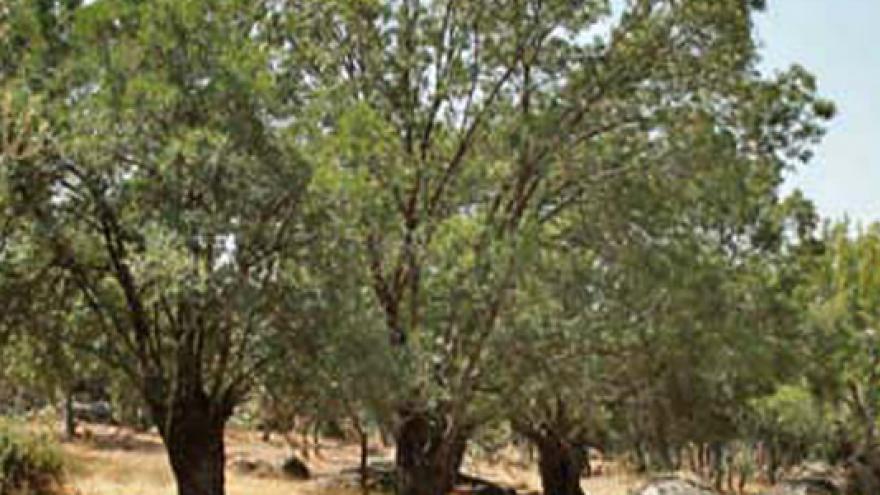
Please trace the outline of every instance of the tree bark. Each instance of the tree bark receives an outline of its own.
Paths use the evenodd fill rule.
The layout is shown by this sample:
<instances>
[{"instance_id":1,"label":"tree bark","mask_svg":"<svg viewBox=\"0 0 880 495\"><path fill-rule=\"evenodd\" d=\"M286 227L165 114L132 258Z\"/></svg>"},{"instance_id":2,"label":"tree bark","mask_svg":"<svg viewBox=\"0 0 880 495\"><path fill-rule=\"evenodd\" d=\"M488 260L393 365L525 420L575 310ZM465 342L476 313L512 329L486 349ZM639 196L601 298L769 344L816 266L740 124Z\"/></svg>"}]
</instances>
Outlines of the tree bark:
<instances>
[{"instance_id":1,"label":"tree bark","mask_svg":"<svg viewBox=\"0 0 880 495\"><path fill-rule=\"evenodd\" d=\"M648 470L648 459L645 450L643 442L640 438L634 444L635 465L635 469L637 473L646 473Z\"/></svg>"},{"instance_id":2,"label":"tree bark","mask_svg":"<svg viewBox=\"0 0 880 495\"><path fill-rule=\"evenodd\" d=\"M369 475L369 438L367 429L361 421L357 414L352 414L352 424L358 436L360 447L360 460L359 464L360 480L361 486L363 493L368 493Z\"/></svg>"},{"instance_id":3,"label":"tree bark","mask_svg":"<svg viewBox=\"0 0 880 495\"><path fill-rule=\"evenodd\" d=\"M557 495L585 495L580 483L582 472L586 462L586 456L584 450L567 442L556 435L550 434L536 441L539 452L539 467L543 493Z\"/></svg>"},{"instance_id":4,"label":"tree bark","mask_svg":"<svg viewBox=\"0 0 880 495\"><path fill-rule=\"evenodd\" d=\"M228 412L214 410L206 398L197 396L178 401L170 415L155 414L176 483L179 495L225 495L225 452L224 437L225 423L229 416Z\"/></svg>"},{"instance_id":5,"label":"tree bark","mask_svg":"<svg viewBox=\"0 0 880 495\"><path fill-rule=\"evenodd\" d=\"M593 477L593 468L590 460L590 456L591 452L589 447L585 449L584 463L583 472L586 477L589 478Z\"/></svg>"},{"instance_id":6,"label":"tree bark","mask_svg":"<svg viewBox=\"0 0 880 495\"><path fill-rule=\"evenodd\" d=\"M74 395L72 391L67 391L65 395L64 416L64 435L66 440L73 440L76 435L76 420L74 408Z\"/></svg>"},{"instance_id":7,"label":"tree bark","mask_svg":"<svg viewBox=\"0 0 880 495\"><path fill-rule=\"evenodd\" d=\"M441 422L434 421L427 413L408 412L402 415L403 419L396 433L396 453L397 495L446 495L454 486L466 446L466 438L462 435L448 435Z\"/></svg>"},{"instance_id":8,"label":"tree bark","mask_svg":"<svg viewBox=\"0 0 880 495\"><path fill-rule=\"evenodd\" d=\"M777 483L777 473L779 466L778 450L774 442L770 446L768 450L767 477L768 482L772 485Z\"/></svg>"},{"instance_id":9,"label":"tree bark","mask_svg":"<svg viewBox=\"0 0 880 495\"><path fill-rule=\"evenodd\" d=\"M722 490L724 477L724 462L725 448L723 444L719 442L713 442L710 446L711 455L712 459L711 463L713 486L719 492Z\"/></svg>"}]
</instances>

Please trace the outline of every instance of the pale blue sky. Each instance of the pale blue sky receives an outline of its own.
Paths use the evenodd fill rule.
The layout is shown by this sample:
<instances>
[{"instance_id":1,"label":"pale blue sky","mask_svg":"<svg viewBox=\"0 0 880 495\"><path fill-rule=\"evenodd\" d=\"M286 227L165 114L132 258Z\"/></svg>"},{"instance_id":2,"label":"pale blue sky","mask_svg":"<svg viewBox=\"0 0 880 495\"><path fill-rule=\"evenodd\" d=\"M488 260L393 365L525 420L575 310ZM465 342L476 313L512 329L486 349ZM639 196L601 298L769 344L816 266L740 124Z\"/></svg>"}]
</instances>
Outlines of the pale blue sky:
<instances>
[{"instance_id":1,"label":"pale blue sky","mask_svg":"<svg viewBox=\"0 0 880 495\"><path fill-rule=\"evenodd\" d=\"M847 214L851 219L865 223L880 220L880 0L769 0L768 12L758 18L758 35L763 44L764 66L770 70L799 62L817 76L821 93L836 102L838 112L814 160L787 179L786 188L800 187L817 205L821 215L839 219Z\"/></svg>"}]
</instances>

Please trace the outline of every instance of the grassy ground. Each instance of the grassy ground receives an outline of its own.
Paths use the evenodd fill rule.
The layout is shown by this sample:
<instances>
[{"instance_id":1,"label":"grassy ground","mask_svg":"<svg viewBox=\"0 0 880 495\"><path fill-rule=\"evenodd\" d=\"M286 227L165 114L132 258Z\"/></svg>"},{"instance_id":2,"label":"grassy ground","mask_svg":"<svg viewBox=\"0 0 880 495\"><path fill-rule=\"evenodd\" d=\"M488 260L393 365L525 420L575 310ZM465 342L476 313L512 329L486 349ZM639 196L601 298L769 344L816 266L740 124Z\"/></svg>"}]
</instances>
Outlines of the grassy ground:
<instances>
[{"instance_id":1,"label":"grassy ground","mask_svg":"<svg viewBox=\"0 0 880 495\"><path fill-rule=\"evenodd\" d=\"M151 434L136 434L128 430L100 427L88 427L85 438L64 445L64 449L70 459L69 491L70 495L171 495L175 494L173 481L162 446L157 437ZM345 490L339 486L342 471L357 466L358 451L356 446L325 440L318 455L313 455L306 461L315 476L311 481L299 481L240 474L227 469L228 495L341 495L361 493L355 490ZM538 489L538 480L535 471L510 462L486 463L469 460L464 467L468 473L498 482L525 492ZM283 443L264 443L252 432L232 430L228 434L227 449L229 459L243 458L279 464L290 451ZM584 481L584 488L592 495L623 495L637 482L624 474L611 473L601 477ZM373 460L391 460L391 450L377 448Z\"/></svg>"}]
</instances>

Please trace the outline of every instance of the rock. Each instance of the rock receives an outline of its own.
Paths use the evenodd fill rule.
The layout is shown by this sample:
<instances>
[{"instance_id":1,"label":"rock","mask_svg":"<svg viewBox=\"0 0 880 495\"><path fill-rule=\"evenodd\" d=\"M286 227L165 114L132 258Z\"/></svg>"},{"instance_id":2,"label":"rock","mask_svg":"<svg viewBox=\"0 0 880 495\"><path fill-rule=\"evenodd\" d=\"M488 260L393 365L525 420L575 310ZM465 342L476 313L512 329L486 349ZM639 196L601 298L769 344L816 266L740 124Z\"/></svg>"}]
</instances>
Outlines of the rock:
<instances>
[{"instance_id":1,"label":"rock","mask_svg":"<svg viewBox=\"0 0 880 495\"><path fill-rule=\"evenodd\" d=\"M493 484L488 484L486 485L477 485L459 486L455 487L451 493L455 495L516 495L516 490L504 488Z\"/></svg>"},{"instance_id":2,"label":"rock","mask_svg":"<svg viewBox=\"0 0 880 495\"><path fill-rule=\"evenodd\" d=\"M669 476L671 477L657 478L651 481L641 488L635 491L632 495L718 495L713 490L695 480L691 480L676 476Z\"/></svg>"},{"instance_id":3,"label":"rock","mask_svg":"<svg viewBox=\"0 0 880 495\"><path fill-rule=\"evenodd\" d=\"M456 486L453 493L457 494L478 495L517 495L514 489L502 487L490 481L462 473L459 473L458 478L460 485Z\"/></svg>"},{"instance_id":4,"label":"rock","mask_svg":"<svg viewBox=\"0 0 880 495\"><path fill-rule=\"evenodd\" d=\"M799 480L795 481L783 481L769 491L761 493L763 495L839 495L841 492L826 480Z\"/></svg>"},{"instance_id":5,"label":"rock","mask_svg":"<svg viewBox=\"0 0 880 495\"><path fill-rule=\"evenodd\" d=\"M291 456L281 465L281 470L284 475L290 478L298 480L307 480L311 478L310 471L303 461L302 461L295 456Z\"/></svg>"},{"instance_id":6,"label":"rock","mask_svg":"<svg viewBox=\"0 0 880 495\"><path fill-rule=\"evenodd\" d=\"M475 486L470 493L473 495L516 495L516 491L512 489L508 488L504 488L493 484L483 485Z\"/></svg>"},{"instance_id":7,"label":"rock","mask_svg":"<svg viewBox=\"0 0 880 495\"><path fill-rule=\"evenodd\" d=\"M72 413L77 420L81 420L92 423L103 424L113 424L113 410L111 405L108 401L82 402L75 401L72 405Z\"/></svg>"},{"instance_id":8,"label":"rock","mask_svg":"<svg viewBox=\"0 0 880 495\"><path fill-rule=\"evenodd\" d=\"M817 462L807 462L787 470L783 476L783 480L795 480L811 478L819 478L828 477L834 475L836 472L835 468L828 463L815 461Z\"/></svg>"},{"instance_id":9,"label":"rock","mask_svg":"<svg viewBox=\"0 0 880 495\"><path fill-rule=\"evenodd\" d=\"M822 462L813 462L803 464L788 471L781 482L769 491L763 493L762 495L838 495L844 493L846 484L845 473L840 469Z\"/></svg>"},{"instance_id":10,"label":"rock","mask_svg":"<svg viewBox=\"0 0 880 495\"><path fill-rule=\"evenodd\" d=\"M450 493L456 495L518 495L514 489L502 487L490 481L459 472L457 484ZM396 471L393 463L383 462L375 462L368 465L368 487L373 490L378 490L382 492L393 492L396 484ZM340 476L331 485L335 488L357 488L360 484L360 471L356 468L349 468L341 471Z\"/></svg>"},{"instance_id":11,"label":"rock","mask_svg":"<svg viewBox=\"0 0 880 495\"><path fill-rule=\"evenodd\" d=\"M272 464L265 460L241 458L232 459L228 464L229 468L234 472L241 475L264 477L268 477L274 475L276 471Z\"/></svg>"}]
</instances>

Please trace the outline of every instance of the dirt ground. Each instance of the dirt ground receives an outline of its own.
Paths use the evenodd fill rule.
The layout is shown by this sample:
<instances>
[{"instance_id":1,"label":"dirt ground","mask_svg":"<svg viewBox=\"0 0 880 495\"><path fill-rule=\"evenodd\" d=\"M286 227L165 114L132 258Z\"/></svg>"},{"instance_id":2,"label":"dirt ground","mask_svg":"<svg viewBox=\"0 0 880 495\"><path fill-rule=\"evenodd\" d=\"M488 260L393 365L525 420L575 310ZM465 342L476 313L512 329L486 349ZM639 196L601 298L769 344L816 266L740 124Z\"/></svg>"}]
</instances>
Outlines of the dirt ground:
<instances>
[{"instance_id":1,"label":"dirt ground","mask_svg":"<svg viewBox=\"0 0 880 495\"><path fill-rule=\"evenodd\" d=\"M70 473L68 479L68 492L73 495L175 495L174 485L162 445L157 436L110 427L87 426L84 438L64 445L64 449L70 459ZM341 487L342 480L349 479L342 471L355 469L359 458L358 446L326 440L321 443L320 452L305 459L314 477L307 481L294 481L272 476L239 473L232 469L227 469L227 494L232 495L341 495L360 493L360 491ZM258 460L278 465L289 455L291 449L282 441L263 443L257 433L233 429L227 435L227 457L231 460L239 459ZM476 462L470 459L465 461L465 472L514 488L521 492L537 490L539 486L536 472L516 463L503 460L491 464L485 461ZM611 472L602 476L584 481L584 489L591 495L625 495L638 481L624 474ZM392 450L373 447L371 461L391 461Z\"/></svg>"}]
</instances>

